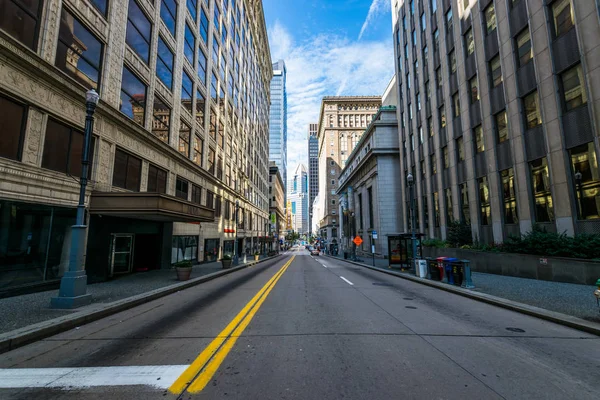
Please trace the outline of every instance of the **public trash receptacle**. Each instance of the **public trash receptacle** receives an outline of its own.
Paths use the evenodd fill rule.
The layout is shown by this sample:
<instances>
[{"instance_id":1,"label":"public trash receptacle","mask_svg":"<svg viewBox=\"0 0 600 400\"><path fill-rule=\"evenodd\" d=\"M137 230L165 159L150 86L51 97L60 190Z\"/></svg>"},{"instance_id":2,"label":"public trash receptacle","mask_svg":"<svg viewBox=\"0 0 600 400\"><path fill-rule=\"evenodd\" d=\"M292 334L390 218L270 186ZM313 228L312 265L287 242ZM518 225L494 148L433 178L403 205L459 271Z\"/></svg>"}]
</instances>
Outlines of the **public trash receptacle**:
<instances>
[{"instance_id":1,"label":"public trash receptacle","mask_svg":"<svg viewBox=\"0 0 600 400\"><path fill-rule=\"evenodd\" d=\"M430 279L436 281L440 281L442 277L441 276L440 271L437 260L432 258L429 258L425 260L427 260L429 275Z\"/></svg>"},{"instance_id":2,"label":"public trash receptacle","mask_svg":"<svg viewBox=\"0 0 600 400\"><path fill-rule=\"evenodd\" d=\"M440 275L440 281L447 281L447 275L445 272L445 260L448 258L446 257L439 257L436 259L438 263L438 267Z\"/></svg>"},{"instance_id":3,"label":"public trash receptacle","mask_svg":"<svg viewBox=\"0 0 600 400\"><path fill-rule=\"evenodd\" d=\"M459 259L457 258L446 258L444 261L445 272L447 276L447 283L452 284L454 284L453 267Z\"/></svg>"},{"instance_id":4,"label":"public trash receptacle","mask_svg":"<svg viewBox=\"0 0 600 400\"><path fill-rule=\"evenodd\" d=\"M348 252L344 251L343 257L345 258L343 259L348 259Z\"/></svg>"},{"instance_id":5,"label":"public trash receptacle","mask_svg":"<svg viewBox=\"0 0 600 400\"><path fill-rule=\"evenodd\" d=\"M458 286L461 286L463 281L463 269L462 260L458 260L458 261L453 263L452 272L454 284Z\"/></svg>"},{"instance_id":6,"label":"public trash receptacle","mask_svg":"<svg viewBox=\"0 0 600 400\"><path fill-rule=\"evenodd\" d=\"M417 262L417 266L416 270L417 272L417 276L421 278L427 278L427 261L424 259L418 259Z\"/></svg>"}]
</instances>

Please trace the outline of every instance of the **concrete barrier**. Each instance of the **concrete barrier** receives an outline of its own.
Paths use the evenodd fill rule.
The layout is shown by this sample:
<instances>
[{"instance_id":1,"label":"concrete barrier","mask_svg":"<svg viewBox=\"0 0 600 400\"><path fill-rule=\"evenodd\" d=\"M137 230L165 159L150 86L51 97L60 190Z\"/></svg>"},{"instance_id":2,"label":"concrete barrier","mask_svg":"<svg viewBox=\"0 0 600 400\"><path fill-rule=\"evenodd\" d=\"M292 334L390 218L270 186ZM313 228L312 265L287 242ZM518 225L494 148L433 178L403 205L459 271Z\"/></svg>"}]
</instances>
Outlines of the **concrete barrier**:
<instances>
[{"instance_id":1,"label":"concrete barrier","mask_svg":"<svg viewBox=\"0 0 600 400\"><path fill-rule=\"evenodd\" d=\"M550 281L592 285L600 278L600 262L589 260L566 258L550 257L511 253L499 253L451 248L445 248L423 247L424 257L439 257L444 256L471 260L471 271L486 273L534 279Z\"/></svg>"}]
</instances>

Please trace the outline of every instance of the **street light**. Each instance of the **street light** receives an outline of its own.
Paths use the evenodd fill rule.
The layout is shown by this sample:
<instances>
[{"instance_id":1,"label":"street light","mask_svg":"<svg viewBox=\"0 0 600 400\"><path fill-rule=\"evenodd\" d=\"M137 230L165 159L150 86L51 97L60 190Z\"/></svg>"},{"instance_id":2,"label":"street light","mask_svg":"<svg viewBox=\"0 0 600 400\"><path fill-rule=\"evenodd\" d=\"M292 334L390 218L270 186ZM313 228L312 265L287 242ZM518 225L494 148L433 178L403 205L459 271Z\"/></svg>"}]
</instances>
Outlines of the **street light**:
<instances>
[{"instance_id":1,"label":"street light","mask_svg":"<svg viewBox=\"0 0 600 400\"><path fill-rule=\"evenodd\" d=\"M85 224L85 196L88 177L89 161L89 151L93 129L94 119L93 115L99 100L99 95L94 89L90 89L86 94L86 114L83 148L82 151L82 170L80 180L80 191L76 217L76 223L72 226L71 237L71 243L69 259L69 268L62 277L58 297L51 298L51 308L72 309L91 303L91 294L86 294L87 284L87 278L85 270L85 243L87 226Z\"/></svg>"},{"instance_id":2,"label":"street light","mask_svg":"<svg viewBox=\"0 0 600 400\"><path fill-rule=\"evenodd\" d=\"M583 219L583 203L582 182L582 176L581 172L577 171L574 175L577 188L578 192L578 205L579 219Z\"/></svg>"},{"instance_id":3,"label":"street light","mask_svg":"<svg viewBox=\"0 0 600 400\"><path fill-rule=\"evenodd\" d=\"M413 174L409 172L407 176L408 185L409 185L410 209L412 218L411 227L412 252L413 258L413 263L415 263L415 272L416 270L417 246L416 239L416 234L415 230L416 226L416 220L414 200L414 179Z\"/></svg>"},{"instance_id":4,"label":"street light","mask_svg":"<svg viewBox=\"0 0 600 400\"><path fill-rule=\"evenodd\" d=\"M236 200L235 205L235 233L234 250L234 254L233 261L234 265L238 265L239 263L238 250L238 216L239 204L239 200Z\"/></svg>"}]
</instances>

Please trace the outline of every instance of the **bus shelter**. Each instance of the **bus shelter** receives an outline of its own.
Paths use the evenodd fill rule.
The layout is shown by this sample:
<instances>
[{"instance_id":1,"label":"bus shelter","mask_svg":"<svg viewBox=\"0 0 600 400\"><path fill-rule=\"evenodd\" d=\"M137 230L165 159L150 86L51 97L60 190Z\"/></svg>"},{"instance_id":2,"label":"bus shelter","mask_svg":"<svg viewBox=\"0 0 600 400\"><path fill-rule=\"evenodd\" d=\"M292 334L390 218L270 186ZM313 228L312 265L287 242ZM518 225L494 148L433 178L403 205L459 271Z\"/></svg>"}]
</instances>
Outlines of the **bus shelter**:
<instances>
[{"instance_id":1,"label":"bus shelter","mask_svg":"<svg viewBox=\"0 0 600 400\"><path fill-rule=\"evenodd\" d=\"M411 267L411 261L413 258L412 233L401 233L397 234L387 234L388 242L388 258L390 267L409 268ZM417 244L417 258L421 258L422 252L422 241L425 235L422 233L415 233Z\"/></svg>"}]
</instances>

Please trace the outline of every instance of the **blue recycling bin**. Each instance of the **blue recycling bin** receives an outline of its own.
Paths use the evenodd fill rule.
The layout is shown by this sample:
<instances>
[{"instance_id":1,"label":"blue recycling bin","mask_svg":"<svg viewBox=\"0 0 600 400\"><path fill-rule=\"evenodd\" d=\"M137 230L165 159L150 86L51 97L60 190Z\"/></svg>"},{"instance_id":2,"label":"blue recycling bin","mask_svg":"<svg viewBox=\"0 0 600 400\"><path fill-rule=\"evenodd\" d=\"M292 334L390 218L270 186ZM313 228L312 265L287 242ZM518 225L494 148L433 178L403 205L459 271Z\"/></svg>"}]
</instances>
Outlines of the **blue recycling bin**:
<instances>
[{"instance_id":1,"label":"blue recycling bin","mask_svg":"<svg viewBox=\"0 0 600 400\"><path fill-rule=\"evenodd\" d=\"M446 258L444 261L444 265L445 273L447 277L447 283L454 285L454 277L452 272L453 263L460 261L460 259L456 258Z\"/></svg>"}]
</instances>

